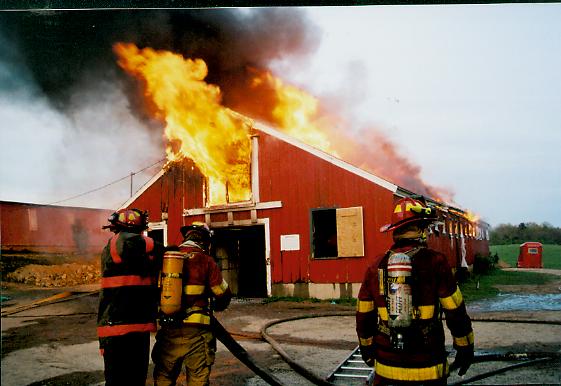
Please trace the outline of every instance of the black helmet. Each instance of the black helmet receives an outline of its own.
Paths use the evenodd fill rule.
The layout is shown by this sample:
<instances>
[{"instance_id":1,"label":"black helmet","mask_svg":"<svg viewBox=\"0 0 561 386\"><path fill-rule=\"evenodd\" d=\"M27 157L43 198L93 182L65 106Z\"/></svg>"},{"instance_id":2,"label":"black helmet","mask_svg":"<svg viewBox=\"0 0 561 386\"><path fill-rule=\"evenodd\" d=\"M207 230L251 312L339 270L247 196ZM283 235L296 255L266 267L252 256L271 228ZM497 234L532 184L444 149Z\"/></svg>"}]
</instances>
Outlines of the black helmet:
<instances>
[{"instance_id":1,"label":"black helmet","mask_svg":"<svg viewBox=\"0 0 561 386\"><path fill-rule=\"evenodd\" d=\"M210 229L206 223L196 221L189 225L183 226L179 229L185 241L192 241L202 246L206 250L210 245L211 240L213 233Z\"/></svg>"}]
</instances>

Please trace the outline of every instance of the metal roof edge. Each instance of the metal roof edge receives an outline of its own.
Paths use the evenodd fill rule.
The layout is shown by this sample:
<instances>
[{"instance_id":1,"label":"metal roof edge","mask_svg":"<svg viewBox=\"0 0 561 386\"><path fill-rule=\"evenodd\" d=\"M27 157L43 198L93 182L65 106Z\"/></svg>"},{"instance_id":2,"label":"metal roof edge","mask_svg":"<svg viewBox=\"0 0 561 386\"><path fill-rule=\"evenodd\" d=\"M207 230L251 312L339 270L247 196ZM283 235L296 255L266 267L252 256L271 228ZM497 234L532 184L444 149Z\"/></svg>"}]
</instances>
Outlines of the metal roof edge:
<instances>
[{"instance_id":1,"label":"metal roof edge","mask_svg":"<svg viewBox=\"0 0 561 386\"><path fill-rule=\"evenodd\" d=\"M375 175L351 164L310 145L306 144L295 138L272 128L264 124L264 123L253 120L252 125L254 129L265 133L301 149L336 166L337 166L376 184L398 195L398 186Z\"/></svg>"},{"instance_id":2,"label":"metal roof edge","mask_svg":"<svg viewBox=\"0 0 561 386\"><path fill-rule=\"evenodd\" d=\"M138 198L151 186L161 177L165 174L166 170L163 168L147 182L138 190L136 191L134 195L129 198L125 203L121 205L118 209L123 209L127 207Z\"/></svg>"}]
</instances>

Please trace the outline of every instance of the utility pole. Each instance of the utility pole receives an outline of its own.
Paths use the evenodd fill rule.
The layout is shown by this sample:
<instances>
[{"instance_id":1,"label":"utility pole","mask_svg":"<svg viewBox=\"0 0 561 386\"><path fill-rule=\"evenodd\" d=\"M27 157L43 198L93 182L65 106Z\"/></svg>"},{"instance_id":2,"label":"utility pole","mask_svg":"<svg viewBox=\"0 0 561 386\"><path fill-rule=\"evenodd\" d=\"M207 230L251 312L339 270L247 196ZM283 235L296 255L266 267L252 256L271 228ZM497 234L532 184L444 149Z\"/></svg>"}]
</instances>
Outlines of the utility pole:
<instances>
[{"instance_id":1,"label":"utility pole","mask_svg":"<svg viewBox=\"0 0 561 386\"><path fill-rule=\"evenodd\" d=\"M132 197L133 193L133 177L135 173L133 172L131 172L130 175L130 197Z\"/></svg>"}]
</instances>

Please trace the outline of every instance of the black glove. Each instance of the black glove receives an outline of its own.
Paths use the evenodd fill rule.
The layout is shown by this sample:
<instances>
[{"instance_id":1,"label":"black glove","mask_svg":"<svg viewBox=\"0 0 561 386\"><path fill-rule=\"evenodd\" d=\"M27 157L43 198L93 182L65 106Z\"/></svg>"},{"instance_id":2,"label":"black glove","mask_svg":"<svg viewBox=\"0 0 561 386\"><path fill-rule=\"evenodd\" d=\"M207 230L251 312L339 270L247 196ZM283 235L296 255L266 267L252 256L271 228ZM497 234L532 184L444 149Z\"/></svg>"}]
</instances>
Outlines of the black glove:
<instances>
[{"instance_id":1,"label":"black glove","mask_svg":"<svg viewBox=\"0 0 561 386\"><path fill-rule=\"evenodd\" d=\"M363 360L368 366L373 367L375 362L374 357L374 345L365 346L361 345L360 346L360 352Z\"/></svg>"},{"instance_id":2,"label":"black glove","mask_svg":"<svg viewBox=\"0 0 561 386\"><path fill-rule=\"evenodd\" d=\"M451 366L451 370L456 370L454 369L459 368L458 375L463 376L467 371L473 362L474 358L474 345L470 345L466 346L456 346L455 348L457 352L454 361Z\"/></svg>"}]
</instances>

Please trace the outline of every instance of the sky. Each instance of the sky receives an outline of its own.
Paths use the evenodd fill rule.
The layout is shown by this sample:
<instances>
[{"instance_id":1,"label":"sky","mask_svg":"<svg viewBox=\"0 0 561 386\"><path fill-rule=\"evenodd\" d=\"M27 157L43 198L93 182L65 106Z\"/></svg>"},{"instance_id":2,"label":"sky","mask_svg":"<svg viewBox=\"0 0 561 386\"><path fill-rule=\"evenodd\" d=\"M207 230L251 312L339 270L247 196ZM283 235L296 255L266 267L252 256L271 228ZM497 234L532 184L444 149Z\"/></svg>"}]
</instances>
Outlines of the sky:
<instances>
[{"instance_id":1,"label":"sky","mask_svg":"<svg viewBox=\"0 0 561 386\"><path fill-rule=\"evenodd\" d=\"M0 200L95 207L116 208L128 199L131 189L130 173L141 171L133 177L133 192L160 170L163 158L161 130L137 109L128 84L116 66L107 43L125 37L148 45L201 55L209 60L209 80L224 88L241 67L251 63L271 69L279 77L336 106L349 124L345 131L373 127L392 142L400 154L419 167L424 182L453 192L455 203L476 213L493 226L503 223L537 222L561 227L561 155L561 4L547 4L443 5L334 7L302 7L279 11L274 9L213 10L202 15L175 17L168 12L148 17L135 15L124 25L119 16L72 14L73 23L55 13L40 15L41 25L19 14L0 12L0 112L2 151L0 155Z\"/></svg>"}]
</instances>

